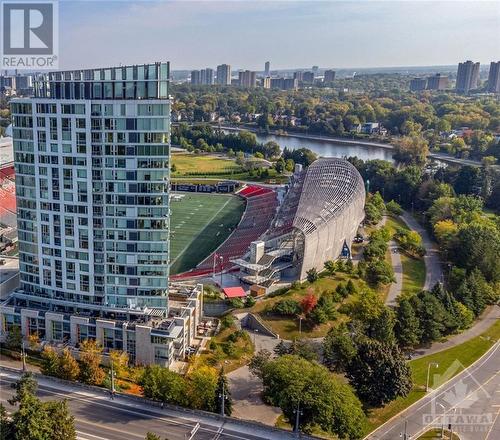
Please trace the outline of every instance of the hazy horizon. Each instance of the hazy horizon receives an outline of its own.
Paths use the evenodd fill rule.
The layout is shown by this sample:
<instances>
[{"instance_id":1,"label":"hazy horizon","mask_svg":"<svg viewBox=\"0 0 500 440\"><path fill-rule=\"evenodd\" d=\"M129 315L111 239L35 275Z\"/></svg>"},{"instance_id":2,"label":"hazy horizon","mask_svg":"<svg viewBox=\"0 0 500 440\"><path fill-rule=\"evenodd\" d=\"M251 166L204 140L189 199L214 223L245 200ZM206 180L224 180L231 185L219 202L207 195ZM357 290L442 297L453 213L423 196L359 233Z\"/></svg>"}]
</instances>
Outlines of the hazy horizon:
<instances>
[{"instance_id":1,"label":"hazy horizon","mask_svg":"<svg viewBox=\"0 0 500 440\"><path fill-rule=\"evenodd\" d=\"M224 63L230 64L236 69L263 70L264 61L271 60L271 70L309 68L313 65L343 69L447 66L469 59L486 64L498 60L500 53L500 3L489 1L434 2L422 1L251 1L63 1L59 2L60 26L60 50L59 65L61 69L138 63L169 59L173 70L188 70L214 66Z\"/></svg>"}]
</instances>

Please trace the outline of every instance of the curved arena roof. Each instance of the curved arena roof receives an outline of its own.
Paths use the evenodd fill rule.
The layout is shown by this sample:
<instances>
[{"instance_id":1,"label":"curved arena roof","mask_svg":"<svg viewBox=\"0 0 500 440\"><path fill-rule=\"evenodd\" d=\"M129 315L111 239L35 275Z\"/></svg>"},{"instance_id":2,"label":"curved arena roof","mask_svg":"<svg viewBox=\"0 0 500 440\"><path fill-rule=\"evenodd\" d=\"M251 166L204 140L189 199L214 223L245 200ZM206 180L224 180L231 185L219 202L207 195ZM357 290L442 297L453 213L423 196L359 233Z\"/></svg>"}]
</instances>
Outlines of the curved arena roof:
<instances>
[{"instance_id":1,"label":"curved arena roof","mask_svg":"<svg viewBox=\"0 0 500 440\"><path fill-rule=\"evenodd\" d=\"M321 158L312 163L307 169L296 214L292 225L302 231L306 236L325 227L329 221L338 217L356 200L360 199L364 200L364 186L362 178L358 171L352 164L345 160L334 158Z\"/></svg>"}]
</instances>

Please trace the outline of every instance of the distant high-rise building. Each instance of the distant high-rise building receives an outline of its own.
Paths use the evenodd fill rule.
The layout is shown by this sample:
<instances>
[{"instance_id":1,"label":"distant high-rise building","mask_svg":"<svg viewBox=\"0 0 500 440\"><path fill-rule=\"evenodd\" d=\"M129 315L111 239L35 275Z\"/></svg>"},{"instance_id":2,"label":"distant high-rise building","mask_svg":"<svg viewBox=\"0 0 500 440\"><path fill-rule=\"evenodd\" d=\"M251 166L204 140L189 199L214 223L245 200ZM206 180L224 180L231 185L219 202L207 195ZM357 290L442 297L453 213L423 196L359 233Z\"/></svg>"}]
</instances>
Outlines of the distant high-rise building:
<instances>
[{"instance_id":1,"label":"distant high-rise building","mask_svg":"<svg viewBox=\"0 0 500 440\"><path fill-rule=\"evenodd\" d=\"M324 74L324 82L327 83L333 82L335 79L336 72L333 70L326 70Z\"/></svg>"},{"instance_id":2,"label":"distant high-rise building","mask_svg":"<svg viewBox=\"0 0 500 440\"><path fill-rule=\"evenodd\" d=\"M410 82L410 91L414 92L418 91L422 91L426 89L427 83L427 79L423 78L413 78Z\"/></svg>"},{"instance_id":3,"label":"distant high-rise building","mask_svg":"<svg viewBox=\"0 0 500 440\"><path fill-rule=\"evenodd\" d=\"M296 90L298 86L298 80L295 78L289 78L279 77L277 78L271 78L271 82L270 87L274 89L289 90Z\"/></svg>"},{"instance_id":4,"label":"distant high-rise building","mask_svg":"<svg viewBox=\"0 0 500 440\"><path fill-rule=\"evenodd\" d=\"M303 72L302 79L303 82L306 83L313 83L315 78L315 74L314 71L305 71L307 72Z\"/></svg>"},{"instance_id":5,"label":"distant high-rise building","mask_svg":"<svg viewBox=\"0 0 500 440\"><path fill-rule=\"evenodd\" d=\"M266 61L265 64L264 74L266 77L270 76L270 61Z\"/></svg>"},{"instance_id":6,"label":"distant high-rise building","mask_svg":"<svg viewBox=\"0 0 500 440\"><path fill-rule=\"evenodd\" d=\"M283 86L284 90L297 90L298 86L298 80L294 78L286 78L285 77Z\"/></svg>"},{"instance_id":7,"label":"distant high-rise building","mask_svg":"<svg viewBox=\"0 0 500 440\"><path fill-rule=\"evenodd\" d=\"M216 83L219 85L231 85L231 66L226 64L222 64L222 65L217 66L217 74Z\"/></svg>"},{"instance_id":8,"label":"distant high-rise building","mask_svg":"<svg viewBox=\"0 0 500 440\"><path fill-rule=\"evenodd\" d=\"M449 84L449 80L448 76L443 76L439 73L436 74L427 78L427 89L430 90L444 90L448 88Z\"/></svg>"},{"instance_id":9,"label":"distant high-rise building","mask_svg":"<svg viewBox=\"0 0 500 440\"><path fill-rule=\"evenodd\" d=\"M268 76L267 76L263 78L262 83L263 88L268 89L272 88L271 87L272 82L272 78Z\"/></svg>"},{"instance_id":10,"label":"distant high-rise building","mask_svg":"<svg viewBox=\"0 0 500 440\"><path fill-rule=\"evenodd\" d=\"M194 85L213 85L214 83L214 70L210 68L206 68L206 69L199 70L195 70L191 71L191 84Z\"/></svg>"},{"instance_id":11,"label":"distant high-rise building","mask_svg":"<svg viewBox=\"0 0 500 440\"><path fill-rule=\"evenodd\" d=\"M459 63L458 67L456 85L456 92L466 93L477 88L478 84L479 77L480 63L478 62L475 63L469 60L463 63Z\"/></svg>"},{"instance_id":12,"label":"distant high-rise building","mask_svg":"<svg viewBox=\"0 0 500 440\"><path fill-rule=\"evenodd\" d=\"M500 93L500 61L496 61L498 62L491 62L490 67L488 79L488 91L494 93Z\"/></svg>"},{"instance_id":13,"label":"distant high-rise building","mask_svg":"<svg viewBox=\"0 0 500 440\"><path fill-rule=\"evenodd\" d=\"M191 73L190 81L192 85L197 85L201 84L201 72L198 70L192 70Z\"/></svg>"},{"instance_id":14,"label":"distant high-rise building","mask_svg":"<svg viewBox=\"0 0 500 440\"><path fill-rule=\"evenodd\" d=\"M297 71L295 72L294 73L293 78L298 80L299 82L303 81L303 73L305 73L301 71Z\"/></svg>"},{"instance_id":15,"label":"distant high-rise building","mask_svg":"<svg viewBox=\"0 0 500 440\"><path fill-rule=\"evenodd\" d=\"M213 85L214 83L214 70L210 68L206 68L206 69L201 70L201 84L206 85Z\"/></svg>"},{"instance_id":16,"label":"distant high-rise building","mask_svg":"<svg viewBox=\"0 0 500 440\"><path fill-rule=\"evenodd\" d=\"M319 70L319 66L315 66L317 65L313 66L312 67L312 71L316 77L316 74L317 76Z\"/></svg>"},{"instance_id":17,"label":"distant high-rise building","mask_svg":"<svg viewBox=\"0 0 500 440\"><path fill-rule=\"evenodd\" d=\"M242 87L256 87L256 72L254 71L244 70L246 71L240 71L239 74L239 85Z\"/></svg>"}]
</instances>

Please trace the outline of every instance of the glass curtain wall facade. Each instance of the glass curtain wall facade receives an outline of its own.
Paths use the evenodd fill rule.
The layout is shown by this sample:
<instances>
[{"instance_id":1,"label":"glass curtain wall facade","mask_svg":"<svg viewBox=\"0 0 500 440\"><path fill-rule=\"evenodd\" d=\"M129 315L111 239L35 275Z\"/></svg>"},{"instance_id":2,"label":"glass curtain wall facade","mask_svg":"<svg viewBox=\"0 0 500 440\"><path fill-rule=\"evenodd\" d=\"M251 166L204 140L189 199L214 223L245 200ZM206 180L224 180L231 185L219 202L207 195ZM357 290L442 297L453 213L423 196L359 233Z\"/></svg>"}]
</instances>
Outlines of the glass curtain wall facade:
<instances>
[{"instance_id":1,"label":"glass curtain wall facade","mask_svg":"<svg viewBox=\"0 0 500 440\"><path fill-rule=\"evenodd\" d=\"M34 83L35 97L12 100L13 135L16 169L20 263L20 288L14 295L17 305L65 313L97 313L101 316L136 314L156 307L165 317L168 313L170 124L170 102L168 98L169 63L50 73L37 76Z\"/></svg>"}]
</instances>

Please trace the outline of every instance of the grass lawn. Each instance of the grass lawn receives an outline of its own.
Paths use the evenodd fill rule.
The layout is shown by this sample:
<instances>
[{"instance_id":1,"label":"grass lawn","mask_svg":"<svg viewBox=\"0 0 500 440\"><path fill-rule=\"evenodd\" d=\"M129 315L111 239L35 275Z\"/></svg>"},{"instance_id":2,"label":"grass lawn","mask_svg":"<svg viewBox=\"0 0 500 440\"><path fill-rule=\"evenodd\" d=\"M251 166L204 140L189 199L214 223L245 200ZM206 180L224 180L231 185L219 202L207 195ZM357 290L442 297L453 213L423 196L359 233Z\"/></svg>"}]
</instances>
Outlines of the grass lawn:
<instances>
[{"instance_id":1,"label":"grass lawn","mask_svg":"<svg viewBox=\"0 0 500 440\"><path fill-rule=\"evenodd\" d=\"M439 367L433 369L433 374L439 375L443 375L456 360L461 364L458 368L450 373L446 380L450 379L457 374L470 365L485 353L500 337L500 321L498 321L480 336L473 338L466 342L446 350L434 354L410 361L409 364L412 370L412 375L414 386L412 390L407 397L397 399L388 404L384 407L370 410L368 414L368 427L367 434L415 402L425 396L425 386L428 362L433 362L438 363ZM432 374L430 384L431 388L437 388L442 382L434 383Z\"/></svg>"},{"instance_id":2,"label":"grass lawn","mask_svg":"<svg viewBox=\"0 0 500 440\"><path fill-rule=\"evenodd\" d=\"M171 202L171 208L172 214L170 218L171 236L171 257L172 261L171 270L172 275L193 268L221 244L229 235L239 222L244 210L244 201L240 198L231 195L184 193L184 196L181 201Z\"/></svg>"},{"instance_id":3,"label":"grass lawn","mask_svg":"<svg viewBox=\"0 0 500 440\"><path fill-rule=\"evenodd\" d=\"M430 430L423 434L424 435L419 436L417 440L429 440L440 439L442 438L446 440L446 439L450 440L450 436L451 432L446 429L444 431L444 437L441 437L441 429L436 428ZM455 434L453 434L453 440L460 440L460 437Z\"/></svg>"},{"instance_id":4,"label":"grass lawn","mask_svg":"<svg viewBox=\"0 0 500 440\"><path fill-rule=\"evenodd\" d=\"M367 284L362 280L344 273L336 273L333 277L324 275L312 284L304 281L299 288L290 288L285 294L267 298L257 302L251 310L252 313L257 313L267 326L268 326L282 338L290 340L296 338L313 338L325 336L329 329L339 324L342 320L347 319L345 315L339 314L338 318L332 321L322 324L311 329L306 327L302 321L302 332L299 334L299 319L292 317L282 317L271 314L269 311L275 303L284 299L292 299L300 302L300 301L308 292L311 288L318 299L323 292L331 292L335 290L339 283L343 282L345 284L351 278L358 291L367 287ZM344 301L344 303L352 300L353 294Z\"/></svg>"},{"instance_id":5,"label":"grass lawn","mask_svg":"<svg viewBox=\"0 0 500 440\"><path fill-rule=\"evenodd\" d=\"M242 172L241 167L236 164L234 160L213 155L200 155L185 153L174 153L172 156L172 164L176 166L176 171L172 173L172 177L186 175L192 173L230 173L232 172L236 174Z\"/></svg>"},{"instance_id":6,"label":"grass lawn","mask_svg":"<svg viewBox=\"0 0 500 440\"><path fill-rule=\"evenodd\" d=\"M400 252L403 272L403 277L402 294L414 294L420 292L423 288L425 282L426 270L423 258L416 258L403 252ZM387 217L386 225L393 235L396 232L397 228L410 229L407 225L401 218L390 216Z\"/></svg>"}]
</instances>

